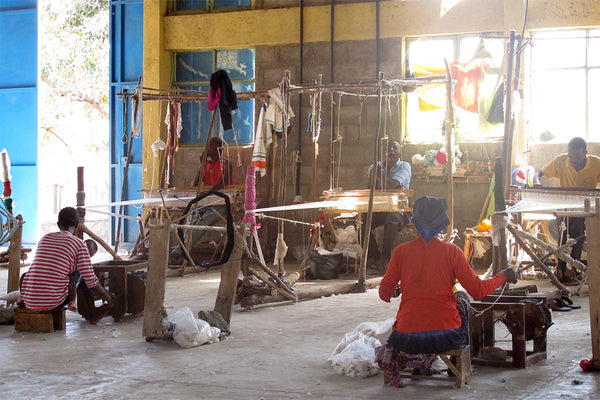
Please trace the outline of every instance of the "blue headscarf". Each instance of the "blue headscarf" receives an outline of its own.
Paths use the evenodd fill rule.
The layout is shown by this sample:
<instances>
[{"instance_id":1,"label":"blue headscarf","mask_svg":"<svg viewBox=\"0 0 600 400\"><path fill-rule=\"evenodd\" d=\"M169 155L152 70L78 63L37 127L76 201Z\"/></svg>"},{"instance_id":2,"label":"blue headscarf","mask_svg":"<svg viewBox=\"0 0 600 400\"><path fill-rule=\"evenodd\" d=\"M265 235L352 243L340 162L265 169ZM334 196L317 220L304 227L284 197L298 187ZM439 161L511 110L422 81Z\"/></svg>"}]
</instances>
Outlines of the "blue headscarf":
<instances>
[{"instance_id":1,"label":"blue headscarf","mask_svg":"<svg viewBox=\"0 0 600 400\"><path fill-rule=\"evenodd\" d=\"M448 226L450 222L447 212L447 204L446 199L434 197L425 196L418 199L415 203L413 209L413 216L411 220L414 225L421 236L428 242L435 236Z\"/></svg>"}]
</instances>

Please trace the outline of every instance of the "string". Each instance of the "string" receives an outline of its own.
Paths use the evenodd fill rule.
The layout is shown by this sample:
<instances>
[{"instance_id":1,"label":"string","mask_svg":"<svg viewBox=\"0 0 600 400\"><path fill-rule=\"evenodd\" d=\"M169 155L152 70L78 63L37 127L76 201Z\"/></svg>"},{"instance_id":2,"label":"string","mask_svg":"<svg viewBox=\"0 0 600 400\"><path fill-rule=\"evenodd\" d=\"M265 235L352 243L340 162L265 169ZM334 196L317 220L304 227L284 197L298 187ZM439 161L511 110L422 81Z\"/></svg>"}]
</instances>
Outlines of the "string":
<instances>
[{"instance_id":1,"label":"string","mask_svg":"<svg viewBox=\"0 0 600 400\"><path fill-rule=\"evenodd\" d=\"M256 217L260 218L264 218L267 219L267 218L280 221L292 223L295 225L297 224L302 225L311 226L309 227L314 227L319 224L317 223L310 223L302 221L289 219L281 217L270 216L265 214L260 213L256 213Z\"/></svg>"},{"instance_id":2,"label":"string","mask_svg":"<svg viewBox=\"0 0 600 400\"><path fill-rule=\"evenodd\" d=\"M498 301L499 301L505 290L508 285L504 284L500 294L495 299L490 306L480 311L479 311L474 308L469 304L469 308L474 311L474 316L477 317L481 316L484 313L489 310L493 308Z\"/></svg>"}]
</instances>

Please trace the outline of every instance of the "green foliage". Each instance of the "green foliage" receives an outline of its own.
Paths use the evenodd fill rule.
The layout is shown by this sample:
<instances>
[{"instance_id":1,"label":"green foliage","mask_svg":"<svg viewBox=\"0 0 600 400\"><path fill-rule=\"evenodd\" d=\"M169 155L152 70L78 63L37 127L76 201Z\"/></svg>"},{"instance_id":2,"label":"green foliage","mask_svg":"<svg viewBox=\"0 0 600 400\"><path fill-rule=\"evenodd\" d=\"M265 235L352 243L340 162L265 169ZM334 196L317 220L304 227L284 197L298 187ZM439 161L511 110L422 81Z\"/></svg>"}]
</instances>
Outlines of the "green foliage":
<instances>
[{"instance_id":1,"label":"green foliage","mask_svg":"<svg viewBox=\"0 0 600 400\"><path fill-rule=\"evenodd\" d=\"M82 102L86 104L85 111L88 117L94 118L98 117L106 119L108 115L109 64L109 0L40 0L40 58L41 78L52 90L52 95L47 97L45 106L49 108L45 112L50 121L56 117L65 117L69 114L64 105L64 100Z\"/></svg>"}]
</instances>

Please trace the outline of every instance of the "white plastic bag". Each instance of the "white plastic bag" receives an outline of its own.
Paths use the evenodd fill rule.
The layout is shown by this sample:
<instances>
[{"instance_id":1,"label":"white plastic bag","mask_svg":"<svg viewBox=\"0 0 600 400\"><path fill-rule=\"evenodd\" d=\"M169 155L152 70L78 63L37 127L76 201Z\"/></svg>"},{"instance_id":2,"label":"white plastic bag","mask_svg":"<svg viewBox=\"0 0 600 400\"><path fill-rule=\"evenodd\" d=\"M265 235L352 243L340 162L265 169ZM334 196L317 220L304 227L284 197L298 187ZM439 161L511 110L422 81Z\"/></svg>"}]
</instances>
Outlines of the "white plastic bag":
<instances>
[{"instance_id":1,"label":"white plastic bag","mask_svg":"<svg viewBox=\"0 0 600 400\"><path fill-rule=\"evenodd\" d=\"M173 327L173 340L182 347L187 348L195 347L207 343L213 343L219 340L220 331L218 328L214 328L206 321L195 318L192 312L187 306L177 311L169 320Z\"/></svg>"},{"instance_id":2,"label":"white plastic bag","mask_svg":"<svg viewBox=\"0 0 600 400\"><path fill-rule=\"evenodd\" d=\"M185 348L194 347L200 345L200 334L193 313L187 306L177 311L169 320L173 326L173 338L176 343Z\"/></svg>"},{"instance_id":3,"label":"white plastic bag","mask_svg":"<svg viewBox=\"0 0 600 400\"><path fill-rule=\"evenodd\" d=\"M196 322L199 333L199 339L202 343L200 344L207 343L214 343L220 341L220 335L221 331L219 328L211 326L207 321L200 319L196 319Z\"/></svg>"},{"instance_id":4,"label":"white plastic bag","mask_svg":"<svg viewBox=\"0 0 600 400\"><path fill-rule=\"evenodd\" d=\"M346 334L340 343L329 358L335 371L339 374L354 377L367 377L375 375L379 373L379 369L375 361L375 348L381 345L381 342L376 338L357 332Z\"/></svg>"}]
</instances>

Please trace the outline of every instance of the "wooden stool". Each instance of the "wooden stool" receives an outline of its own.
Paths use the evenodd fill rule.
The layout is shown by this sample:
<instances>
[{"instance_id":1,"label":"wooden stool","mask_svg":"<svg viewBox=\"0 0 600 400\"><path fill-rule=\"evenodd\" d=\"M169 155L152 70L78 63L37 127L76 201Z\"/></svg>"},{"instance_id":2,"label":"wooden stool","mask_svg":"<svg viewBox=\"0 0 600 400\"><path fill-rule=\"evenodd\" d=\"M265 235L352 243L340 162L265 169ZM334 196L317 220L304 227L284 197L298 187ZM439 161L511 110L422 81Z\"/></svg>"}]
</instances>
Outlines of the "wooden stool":
<instances>
[{"instance_id":1,"label":"wooden stool","mask_svg":"<svg viewBox=\"0 0 600 400\"><path fill-rule=\"evenodd\" d=\"M53 332L56 330L63 330L66 328L65 307L56 309L40 311L36 311L24 308L19 308L15 309L14 317L15 323L15 330L25 332Z\"/></svg>"},{"instance_id":2,"label":"wooden stool","mask_svg":"<svg viewBox=\"0 0 600 400\"><path fill-rule=\"evenodd\" d=\"M404 378L423 380L452 381L455 381L455 387L459 388L463 387L470 382L471 374L471 365L470 348L468 346L462 349L456 349L443 353L438 354L438 357L448 366L448 377L438 376L414 375L407 373L403 373L400 375Z\"/></svg>"}]
</instances>

